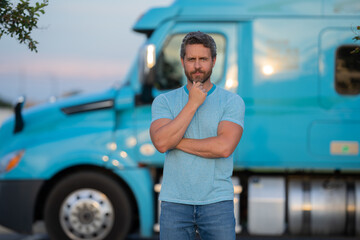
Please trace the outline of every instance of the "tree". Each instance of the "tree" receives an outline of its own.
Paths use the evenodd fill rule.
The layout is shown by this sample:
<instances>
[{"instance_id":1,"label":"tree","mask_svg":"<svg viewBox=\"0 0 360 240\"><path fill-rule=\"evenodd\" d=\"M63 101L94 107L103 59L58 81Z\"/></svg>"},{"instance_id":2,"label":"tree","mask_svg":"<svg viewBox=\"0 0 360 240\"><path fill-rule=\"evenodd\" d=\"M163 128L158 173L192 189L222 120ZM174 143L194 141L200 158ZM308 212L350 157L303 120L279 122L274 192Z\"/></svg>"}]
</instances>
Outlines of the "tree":
<instances>
[{"instance_id":1,"label":"tree","mask_svg":"<svg viewBox=\"0 0 360 240\"><path fill-rule=\"evenodd\" d=\"M355 41L359 41L360 39L360 26L358 26L354 29L353 30L355 34L355 37L353 37L354 42ZM358 47L354 49L351 53L360 53L360 47Z\"/></svg>"},{"instance_id":2,"label":"tree","mask_svg":"<svg viewBox=\"0 0 360 240\"><path fill-rule=\"evenodd\" d=\"M38 28L37 25L40 15L45 13L44 9L48 4L48 0L42 0L42 2L36 2L34 6L30 4L30 0L20 0L16 6L8 0L0 0L0 40L3 35L10 35L10 37L15 37L22 44L27 44L29 49L33 51L37 52L37 46L38 42L32 39L31 34L32 30Z\"/></svg>"}]
</instances>

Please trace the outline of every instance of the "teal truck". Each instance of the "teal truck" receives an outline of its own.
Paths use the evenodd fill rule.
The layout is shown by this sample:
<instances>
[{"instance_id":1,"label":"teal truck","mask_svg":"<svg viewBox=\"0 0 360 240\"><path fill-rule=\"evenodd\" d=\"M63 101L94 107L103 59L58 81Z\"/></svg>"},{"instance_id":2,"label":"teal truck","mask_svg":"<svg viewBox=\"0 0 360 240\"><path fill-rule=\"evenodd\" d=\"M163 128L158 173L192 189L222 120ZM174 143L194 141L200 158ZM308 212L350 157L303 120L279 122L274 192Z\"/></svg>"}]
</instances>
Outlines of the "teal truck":
<instances>
[{"instance_id":1,"label":"teal truck","mask_svg":"<svg viewBox=\"0 0 360 240\"><path fill-rule=\"evenodd\" d=\"M186 33L199 30L211 34L217 43L218 56L211 80L218 86L239 94L244 99L246 106L245 127L243 137L234 153L234 198L237 234L249 236L315 235L360 236L360 56L349 53L357 46L352 39L355 35L351 29L360 24L360 4L358 0L252 0L176 0L169 7L149 9L136 23L132 29L147 36L146 42L140 48L138 56L124 80L108 90L94 94L71 97L54 102L24 109L25 98L20 98L15 107L15 114L4 122L0 129L0 224L21 233L31 233L33 224L38 221L44 221L50 239L96 239L122 239L129 234L136 233L143 237L156 236L158 229L158 195L161 185L164 155L156 151L149 137L152 99L161 93L183 86L186 82L179 56L180 43Z\"/></svg>"}]
</instances>

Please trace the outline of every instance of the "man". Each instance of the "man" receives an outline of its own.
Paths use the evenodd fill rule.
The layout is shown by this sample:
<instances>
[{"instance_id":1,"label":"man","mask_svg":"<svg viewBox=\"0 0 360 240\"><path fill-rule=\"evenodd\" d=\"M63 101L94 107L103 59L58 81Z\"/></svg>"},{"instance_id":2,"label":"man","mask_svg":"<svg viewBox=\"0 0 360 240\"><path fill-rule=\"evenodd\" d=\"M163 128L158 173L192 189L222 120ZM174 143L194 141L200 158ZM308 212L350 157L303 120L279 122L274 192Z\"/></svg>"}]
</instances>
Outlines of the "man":
<instances>
[{"instance_id":1,"label":"man","mask_svg":"<svg viewBox=\"0 0 360 240\"><path fill-rule=\"evenodd\" d=\"M232 154L240 140L243 130L243 123L245 106L241 97L214 85L210 79L212 71L216 61L216 45L212 37L201 32L191 32L184 37L181 47L180 55L182 64L187 80L187 85L180 88L158 96L154 101L152 107L152 123L150 129L150 133L152 141L157 150L166 154L162 187L159 198L161 202L160 231L160 240L179 240L194 239L197 231L203 240L220 240L235 239L235 220L234 215L232 175L233 165Z\"/></svg>"}]
</instances>

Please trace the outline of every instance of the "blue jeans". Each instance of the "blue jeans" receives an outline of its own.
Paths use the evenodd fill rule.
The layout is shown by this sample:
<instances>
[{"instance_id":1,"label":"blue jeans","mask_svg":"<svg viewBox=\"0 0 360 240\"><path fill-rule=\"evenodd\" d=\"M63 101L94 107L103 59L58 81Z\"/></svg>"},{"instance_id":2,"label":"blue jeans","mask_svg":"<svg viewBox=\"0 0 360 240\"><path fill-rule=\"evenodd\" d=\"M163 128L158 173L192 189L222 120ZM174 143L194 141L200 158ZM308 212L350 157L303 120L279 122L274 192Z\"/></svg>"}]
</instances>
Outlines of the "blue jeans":
<instances>
[{"instance_id":1,"label":"blue jeans","mask_svg":"<svg viewBox=\"0 0 360 240\"><path fill-rule=\"evenodd\" d=\"M233 201L225 201L204 205L191 205L172 203L163 201L161 204L160 227L160 240L194 240L196 236L196 232L198 232L202 240L235 240L236 237L235 232L235 227L234 206Z\"/></svg>"}]
</instances>

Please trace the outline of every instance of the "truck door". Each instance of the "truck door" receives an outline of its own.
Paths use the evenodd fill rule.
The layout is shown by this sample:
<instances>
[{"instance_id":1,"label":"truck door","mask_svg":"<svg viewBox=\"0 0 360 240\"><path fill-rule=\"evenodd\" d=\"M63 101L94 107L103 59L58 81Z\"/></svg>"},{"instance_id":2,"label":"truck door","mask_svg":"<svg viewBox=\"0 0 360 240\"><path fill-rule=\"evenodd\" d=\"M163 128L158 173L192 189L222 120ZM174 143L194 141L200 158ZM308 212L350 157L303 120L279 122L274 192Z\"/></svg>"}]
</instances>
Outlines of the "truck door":
<instances>
[{"instance_id":1,"label":"truck door","mask_svg":"<svg viewBox=\"0 0 360 240\"><path fill-rule=\"evenodd\" d=\"M154 76L151 85L151 93L153 98L164 92L186 85L186 80L180 60L180 46L183 38L188 32L195 31L202 31L210 34L214 39L217 45L217 61L212 73L211 81L219 87L223 87L235 92L237 91L237 57L236 44L237 40L236 29L236 23L199 23L190 22L174 24L170 27L164 35L163 28L156 30L148 41L148 44L154 44L156 47L156 63L154 69ZM140 162L149 165L154 165L163 166L164 155L157 152L151 142L149 131L151 120L151 103L140 103L136 109L137 129L137 150Z\"/></svg>"}]
</instances>

